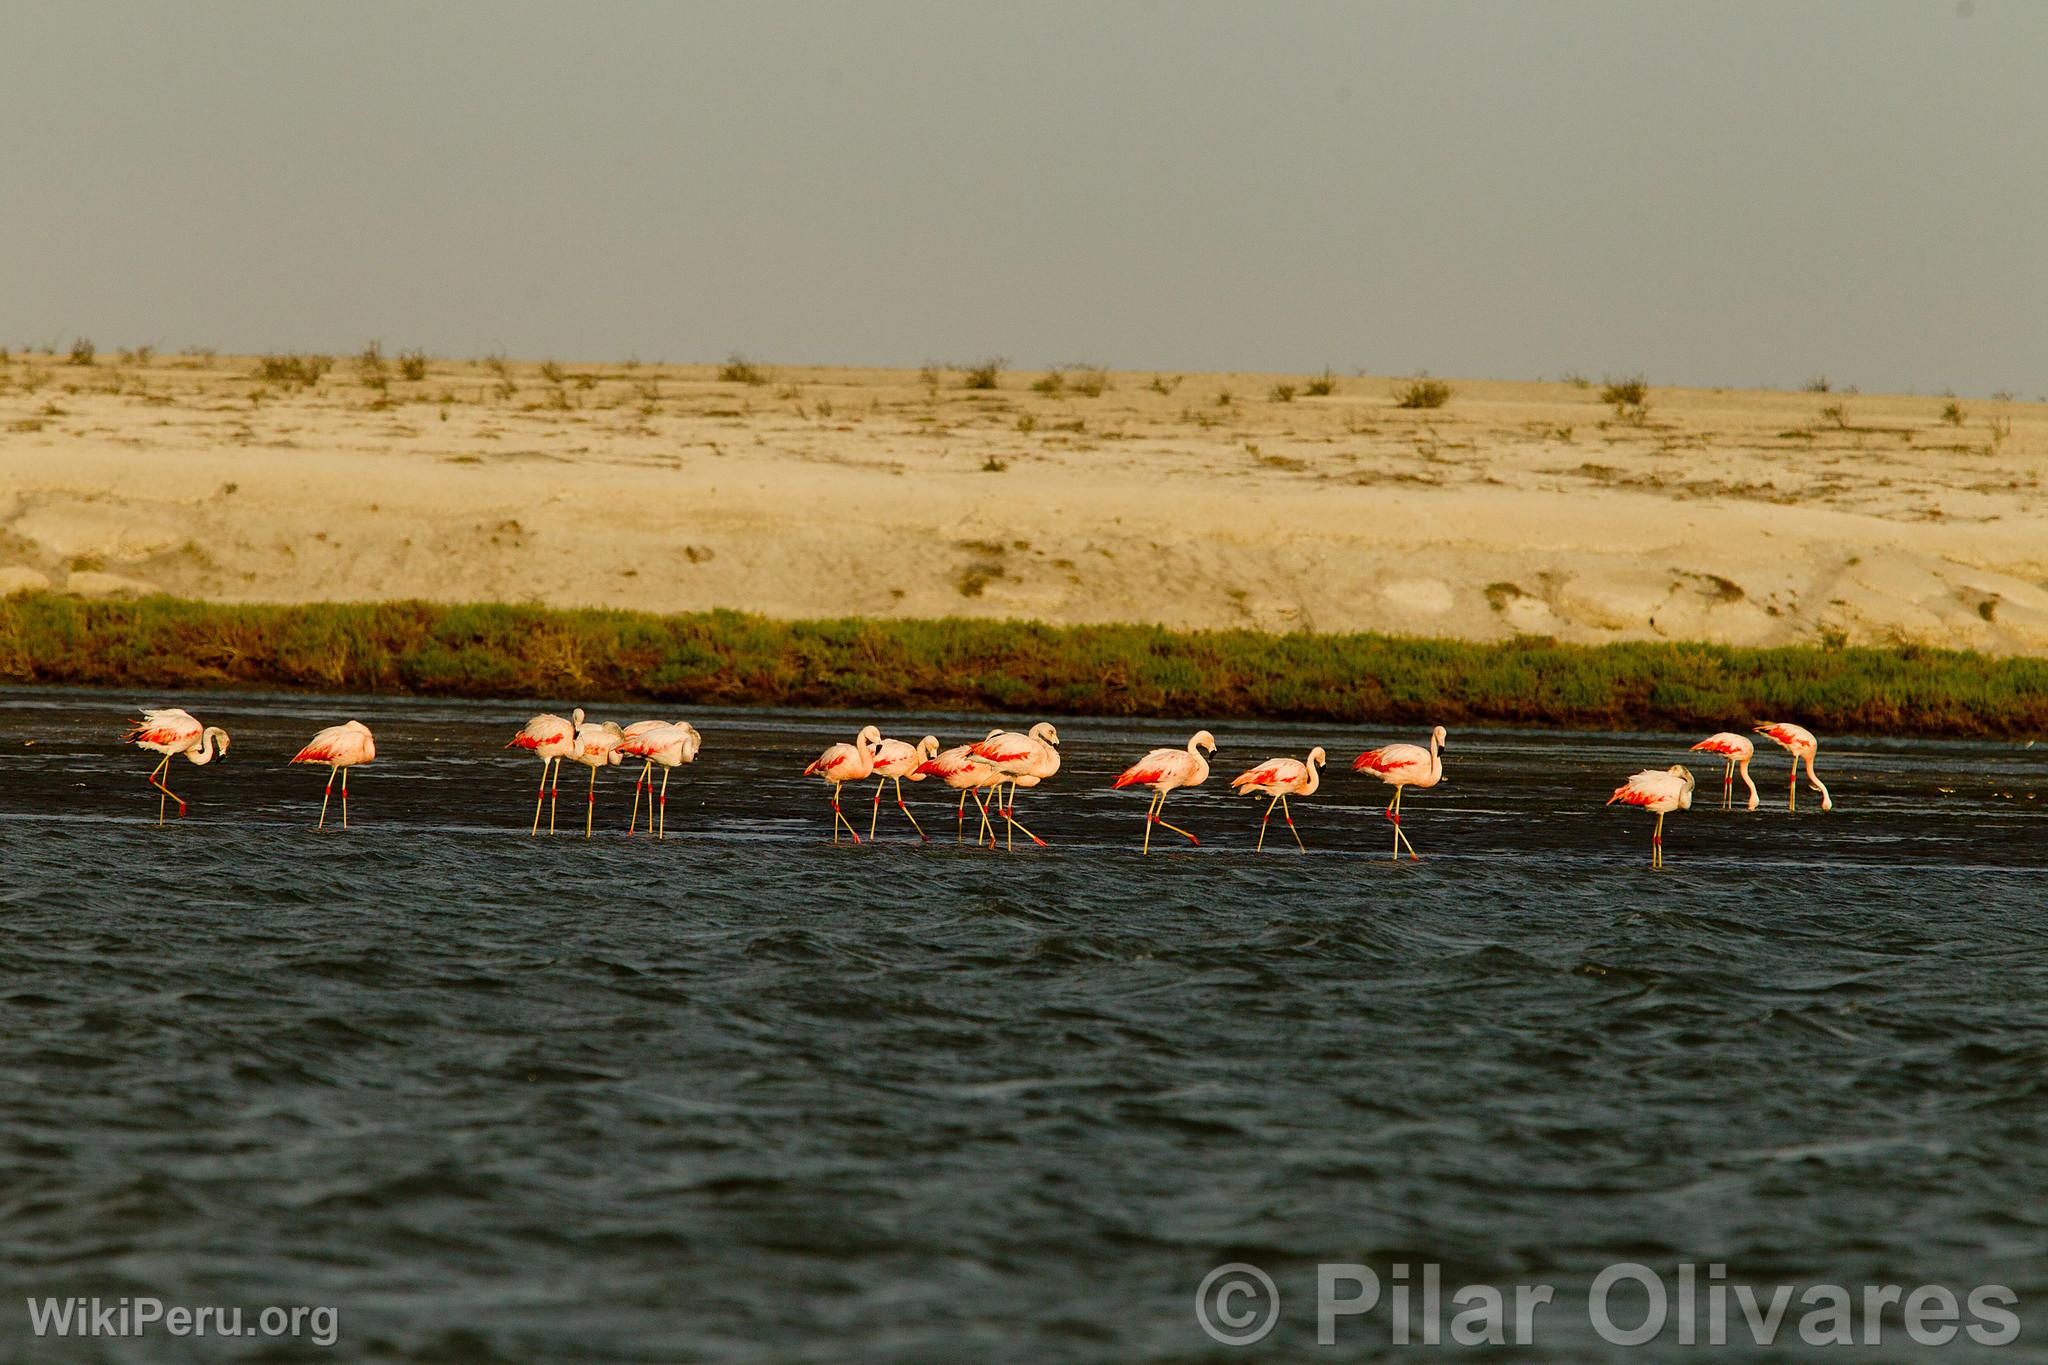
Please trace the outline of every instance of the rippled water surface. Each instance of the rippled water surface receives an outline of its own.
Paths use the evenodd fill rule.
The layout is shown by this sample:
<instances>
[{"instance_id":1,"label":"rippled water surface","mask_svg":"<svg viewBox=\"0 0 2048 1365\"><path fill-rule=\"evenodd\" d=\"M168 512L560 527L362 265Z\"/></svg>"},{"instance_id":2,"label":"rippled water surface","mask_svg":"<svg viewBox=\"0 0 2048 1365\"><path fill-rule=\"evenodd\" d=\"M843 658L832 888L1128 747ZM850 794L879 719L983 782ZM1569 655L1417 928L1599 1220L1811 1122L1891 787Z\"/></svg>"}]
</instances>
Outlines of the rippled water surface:
<instances>
[{"instance_id":1,"label":"rippled water surface","mask_svg":"<svg viewBox=\"0 0 2048 1365\"><path fill-rule=\"evenodd\" d=\"M1720 811L1718 766L1701 762L1702 806L1669 821L1666 872L1647 869L1649 817L1600 804L1629 771L1684 760L1688 737L1455 732L1444 785L1407 805L1422 863L1388 866L1382 788L1348 769L1353 753L1401 732L1217 725L1219 777L1167 807L1204 844L1137 857L1145 794L1109 791L1108 777L1154 743L1183 742L1192 726L1063 721L1065 770L1018 809L1052 847L1009 854L954 846L953 802L931 782L911 794L931 847L889 812L875 847L832 847L823 792L796 774L863 718L782 712L696 713L706 749L671 785L666 843L624 838L631 772L599 777L595 840L581 839L582 770L562 781L562 837L528 839L538 763L500 747L532 707L238 695L182 700L235 735L227 760L171 772L190 814L158 830L143 756L117 740L130 696L0 692L0 996L1 1344L8 1359L250 1359L249 1344L31 1340L25 1296L153 1294L175 1304L337 1304L342 1340L320 1358L430 1360L1171 1360L1225 1358L1194 1321L1194 1288L1221 1261L1263 1266L1286 1300L1277 1331L1252 1358L1314 1358L1316 1263L1441 1263L1446 1283L1552 1283L1567 1303L1609 1262L1723 1261L1755 1283L2010 1284L2029 1329L2008 1359L2048 1337L2048 933L2048 748L1825 739L1820 765L1838 809L1784 811L1784 755L1759 755L1762 811ZM1242 766L1321 741L1336 761L1323 794L1299 803L1305 857L1284 840L1255 856L1256 807L1221 786ZM314 832L323 774L281 762L316 728L355 715L376 729L381 757L351 780L350 831ZM1500 1359L1577 1361L1616 1355L1567 1307ZM898 737L977 738L990 717L892 717ZM1386 1346L1382 1315L1345 1326L1352 1353ZM1858 1358L1924 1359L1892 1344Z\"/></svg>"}]
</instances>

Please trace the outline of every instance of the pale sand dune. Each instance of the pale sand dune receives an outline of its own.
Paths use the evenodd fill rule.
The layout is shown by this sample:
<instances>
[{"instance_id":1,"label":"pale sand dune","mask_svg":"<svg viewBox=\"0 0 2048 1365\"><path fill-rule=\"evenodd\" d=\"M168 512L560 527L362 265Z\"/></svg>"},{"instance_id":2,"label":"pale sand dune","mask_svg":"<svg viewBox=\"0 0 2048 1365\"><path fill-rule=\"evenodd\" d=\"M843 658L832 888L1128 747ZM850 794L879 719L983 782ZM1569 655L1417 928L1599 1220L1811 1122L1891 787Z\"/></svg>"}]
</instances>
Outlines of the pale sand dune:
<instances>
[{"instance_id":1,"label":"pale sand dune","mask_svg":"<svg viewBox=\"0 0 2048 1365\"><path fill-rule=\"evenodd\" d=\"M1955 426L1938 397L1652 389L1646 420L1624 421L1591 384L1458 381L1446 408L1399 410L1388 378L1338 377L1334 396L1272 401L1269 388L1301 376L1167 375L1116 373L1100 397L1032 393L1039 372L1005 372L997 392L966 391L954 371L933 388L913 372L780 367L764 385L719 382L716 367L569 366L558 384L531 365L511 366L512 393L486 365L443 361L381 398L345 359L311 391L260 384L253 359L165 357L84 367L17 353L0 370L0 591L44 585L93 594L159 590L223 601L430 598L683 610L728 606L788 617L977 615L1091 622L1393 632L1491 639L1527 632L1580 641L1670 636L1749 644L1912 641L2006 652L2048 653L2048 405L1968 399Z\"/></svg>"}]
</instances>

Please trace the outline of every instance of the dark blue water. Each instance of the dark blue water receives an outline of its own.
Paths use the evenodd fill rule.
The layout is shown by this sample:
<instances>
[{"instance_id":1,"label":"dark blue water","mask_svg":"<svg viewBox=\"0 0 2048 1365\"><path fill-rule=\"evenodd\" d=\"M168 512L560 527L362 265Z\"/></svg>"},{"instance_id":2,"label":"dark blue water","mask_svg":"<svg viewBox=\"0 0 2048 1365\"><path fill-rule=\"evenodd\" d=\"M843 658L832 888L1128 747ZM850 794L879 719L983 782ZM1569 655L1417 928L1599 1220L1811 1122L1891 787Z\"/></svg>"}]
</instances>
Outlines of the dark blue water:
<instances>
[{"instance_id":1,"label":"dark blue water","mask_svg":"<svg viewBox=\"0 0 2048 1365\"><path fill-rule=\"evenodd\" d=\"M1315 1348L1317 1263L1439 1264L1444 1284L1554 1285L1533 1344L1475 1353L1497 1360L1674 1359L1679 1346L1613 1347L1587 1325L1586 1289L1610 1263L1722 1262L1749 1284L2009 1285L2025 1329L1998 1357L2039 1359L2048 1324L2048 748L1823 739L1835 812L1784 812L1783 755L1760 757L1763 811L1718 811L1718 767L1700 763L1702 808L1670 819L1665 872L1647 869L1649 817L1600 804L1628 772L1685 760L1688 737L1454 732L1446 784L1407 803L1420 863L1389 867L1381 786L1347 770L1356 750L1404 732L1216 725L1218 778L1167 807L1204 845L1137 857L1146 794L1108 790L1117 769L1194 728L1060 720L1066 769L1018 811L1053 847L1010 856L952 845L951 798L928 782L911 797L934 846L885 819L879 847L832 847L823 790L796 774L865 717L698 712L705 753L671 784L667 843L622 839L631 774L600 777L597 838L526 839L538 763L499 746L534 707L236 696L182 700L236 736L227 760L171 770L190 815L159 831L142 756L117 741L138 696L0 693L0 1228L0 1353L19 1360L796 1361L1322 1359L1393 1353L1385 1305ZM24 1300L45 1295L339 1308L338 1344L34 1338ZM1224 791L1230 773L1319 741L1332 750L1328 787L1296 814L1311 851L1251 853L1257 807ZM1212 1344L1193 1313L1204 1274L1233 1260L1260 1265L1283 1297L1275 1332L1251 1352ZM354 715L377 730L381 757L352 778L351 831L314 833L322 774L281 762L317 727ZM975 738L992 717L889 717L888 734ZM1880 1344L1838 1358L1924 1360L1891 1311ZM570 769L561 807L580 829L581 770Z\"/></svg>"}]
</instances>

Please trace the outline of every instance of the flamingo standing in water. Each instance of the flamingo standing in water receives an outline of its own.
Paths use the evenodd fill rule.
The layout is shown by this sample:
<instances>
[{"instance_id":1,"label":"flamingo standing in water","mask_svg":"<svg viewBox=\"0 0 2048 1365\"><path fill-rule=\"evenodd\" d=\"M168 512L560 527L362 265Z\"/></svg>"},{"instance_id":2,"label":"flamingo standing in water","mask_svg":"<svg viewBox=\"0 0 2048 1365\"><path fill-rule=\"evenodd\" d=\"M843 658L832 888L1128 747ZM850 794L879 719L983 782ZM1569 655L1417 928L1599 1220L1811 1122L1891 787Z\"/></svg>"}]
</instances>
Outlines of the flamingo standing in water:
<instances>
[{"instance_id":1,"label":"flamingo standing in water","mask_svg":"<svg viewBox=\"0 0 2048 1365\"><path fill-rule=\"evenodd\" d=\"M543 802L558 796L559 762L572 753L576 729L583 724L585 713L581 708L575 708L569 721L547 712L531 718L505 747L532 751L542 761L543 767L530 836L537 836L539 814ZM550 800L550 833L554 834L556 825L555 804ZM557 779L556 785L550 783L551 768Z\"/></svg>"},{"instance_id":2,"label":"flamingo standing in water","mask_svg":"<svg viewBox=\"0 0 2048 1365\"><path fill-rule=\"evenodd\" d=\"M586 806L586 839L593 836L595 794L594 785L597 772L602 767L618 765L622 760L620 749L623 742L623 732L616 722L582 722L577 727L569 757L590 769Z\"/></svg>"},{"instance_id":3,"label":"flamingo standing in water","mask_svg":"<svg viewBox=\"0 0 2048 1365\"><path fill-rule=\"evenodd\" d=\"M1301 851L1305 852L1286 803L1288 795L1309 796L1319 788L1319 769L1326 761L1326 751L1318 745L1309 751L1305 762L1288 757L1272 758L1233 779L1230 785L1239 794L1265 795L1270 798L1261 823L1257 852L1261 852L1271 814L1278 806Z\"/></svg>"},{"instance_id":4,"label":"flamingo standing in water","mask_svg":"<svg viewBox=\"0 0 2048 1365\"><path fill-rule=\"evenodd\" d=\"M640 791L644 784L648 798L650 829L658 839L665 839L666 787L674 769L681 764L693 762L701 747L701 735L687 722L642 721L626 726L619 749L621 755L645 758L642 774L636 780L634 804L627 835L632 836L637 826ZM651 778L651 768L659 762L665 770L658 798ZM657 802L660 820L657 825Z\"/></svg>"},{"instance_id":5,"label":"flamingo standing in water","mask_svg":"<svg viewBox=\"0 0 2048 1365\"><path fill-rule=\"evenodd\" d=\"M1773 740L1789 752L1793 760L1788 783L1788 810L1796 809L1796 794L1800 761L1804 760L1809 784L1822 794L1822 811L1832 811L1832 800L1828 790L1814 772L1814 761L1819 741L1810 731L1796 724L1773 722L1756 726L1754 731Z\"/></svg>"},{"instance_id":6,"label":"flamingo standing in water","mask_svg":"<svg viewBox=\"0 0 2048 1365\"><path fill-rule=\"evenodd\" d=\"M1153 789L1154 796L1148 812L1143 852L1148 855L1152 825L1157 824L1181 834L1193 845L1199 845L1199 840L1189 832L1163 820L1163 802L1171 790L1202 785L1209 777L1209 765L1200 750L1215 751L1216 743L1209 731L1203 729L1192 736L1185 749L1163 748L1153 750L1119 776L1113 785L1115 790L1130 785L1147 785Z\"/></svg>"},{"instance_id":7,"label":"flamingo standing in water","mask_svg":"<svg viewBox=\"0 0 2048 1365\"><path fill-rule=\"evenodd\" d=\"M342 829L348 828L347 768L374 760L376 752L373 734L362 722L352 720L344 724L323 729L289 761L293 763L330 763L330 773L324 791L319 828L324 829L324 820L333 791L335 773L341 773L341 793Z\"/></svg>"},{"instance_id":8,"label":"flamingo standing in water","mask_svg":"<svg viewBox=\"0 0 2048 1365\"><path fill-rule=\"evenodd\" d=\"M831 802L834 814L833 838L835 845L839 842L839 828L843 824L855 845L861 842L856 830L843 815L840 803L840 789L847 782L864 780L873 773L875 747L882 741L878 727L869 725L862 728L852 744L840 743L829 746L803 772L803 776L820 775L831 787Z\"/></svg>"},{"instance_id":9,"label":"flamingo standing in water","mask_svg":"<svg viewBox=\"0 0 2048 1365\"><path fill-rule=\"evenodd\" d=\"M1007 780L993 765L975 755L973 743L942 751L924 762L917 770L919 776L937 776L951 788L961 793L956 816L956 845L964 841L964 807L971 794L981 815L977 838L978 847L985 834L990 845L994 844L994 834L987 817L987 803L980 793ZM1002 732L990 731L991 736Z\"/></svg>"},{"instance_id":10,"label":"flamingo standing in water","mask_svg":"<svg viewBox=\"0 0 2048 1365\"><path fill-rule=\"evenodd\" d=\"M1393 861L1398 862L1401 849L1405 844L1412 860L1420 860L1401 828L1400 805L1403 793L1407 787L1430 789L1443 779L1441 752L1447 745L1447 731L1440 725L1433 728L1428 750L1412 744L1397 743L1363 753L1354 762L1355 770L1371 772L1395 788L1394 796L1384 814L1394 827Z\"/></svg>"},{"instance_id":11,"label":"flamingo standing in water","mask_svg":"<svg viewBox=\"0 0 2048 1365\"><path fill-rule=\"evenodd\" d=\"M1014 820L1014 803L1020 785L1034 786L1057 773L1060 767L1059 740L1055 727L1046 721L1032 726L1028 733L996 732L972 748L975 756L989 762L1010 782L1010 803L1002 804L1000 786L997 790L998 808L1009 830L1008 837L1012 848L1015 830L1023 830L1035 844L1044 847L1046 842Z\"/></svg>"},{"instance_id":12,"label":"flamingo standing in water","mask_svg":"<svg viewBox=\"0 0 2048 1365\"><path fill-rule=\"evenodd\" d=\"M1621 803L1648 809L1656 813L1658 818L1653 837L1652 868L1663 868L1662 829L1665 815L1674 810L1690 809L1695 788L1695 776L1684 766L1676 765L1666 770L1647 770L1636 773L1612 794L1606 805Z\"/></svg>"},{"instance_id":13,"label":"flamingo standing in water","mask_svg":"<svg viewBox=\"0 0 2048 1365\"><path fill-rule=\"evenodd\" d=\"M1731 732L1719 732L1692 746L1692 751L1702 751L1722 756L1727 761L1724 776L1724 809L1732 809L1732 787L1739 767L1742 780L1749 792L1747 810L1756 810L1761 800L1748 771L1754 752L1754 745L1747 737Z\"/></svg>"},{"instance_id":14,"label":"flamingo standing in water","mask_svg":"<svg viewBox=\"0 0 2048 1365\"><path fill-rule=\"evenodd\" d=\"M881 739L875 750L872 770L877 782L871 813L870 841L875 837L884 782L895 782L896 802L923 842L930 842L904 800L901 785L904 777L914 782L924 780L923 765L939 752L939 742L935 736L927 735L914 746L892 739Z\"/></svg>"},{"instance_id":15,"label":"flamingo standing in water","mask_svg":"<svg viewBox=\"0 0 2048 1365\"><path fill-rule=\"evenodd\" d=\"M186 814L186 803L164 784L172 756L182 753L195 765L206 765L216 757L224 757L230 748L229 734L219 727L203 727L195 717L179 707L145 710L139 719L132 723L125 739L141 748L160 753L163 757L146 781L160 791L159 826L164 823L167 800L178 800L181 818Z\"/></svg>"}]
</instances>

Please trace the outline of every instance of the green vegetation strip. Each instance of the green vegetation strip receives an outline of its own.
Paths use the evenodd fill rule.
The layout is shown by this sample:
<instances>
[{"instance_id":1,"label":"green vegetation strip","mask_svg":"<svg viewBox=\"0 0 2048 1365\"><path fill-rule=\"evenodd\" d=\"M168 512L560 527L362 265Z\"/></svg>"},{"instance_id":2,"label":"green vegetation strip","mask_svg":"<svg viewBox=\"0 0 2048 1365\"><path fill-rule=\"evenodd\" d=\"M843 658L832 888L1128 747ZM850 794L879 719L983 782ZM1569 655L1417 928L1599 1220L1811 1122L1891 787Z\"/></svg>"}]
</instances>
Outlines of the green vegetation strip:
<instances>
[{"instance_id":1,"label":"green vegetation strip","mask_svg":"<svg viewBox=\"0 0 2048 1365\"><path fill-rule=\"evenodd\" d=\"M635 698L690 705L745 704L1346 721L1541 724L1580 728L1714 730L1765 720L1798 720L1824 733L2026 737L2048 731L2048 661L1919 648L1753 649L1676 642L1573 646L1535 638L1489 644L1365 634L1267 634L1242 630L1181 632L1136 625L1066 627L976 619L783 621L725 611L678 615L421 602L232 606L169 598L100 602L44 593L0 598L0 681L158 689L244 687L468 697L532 697L537 704Z\"/></svg>"}]
</instances>

